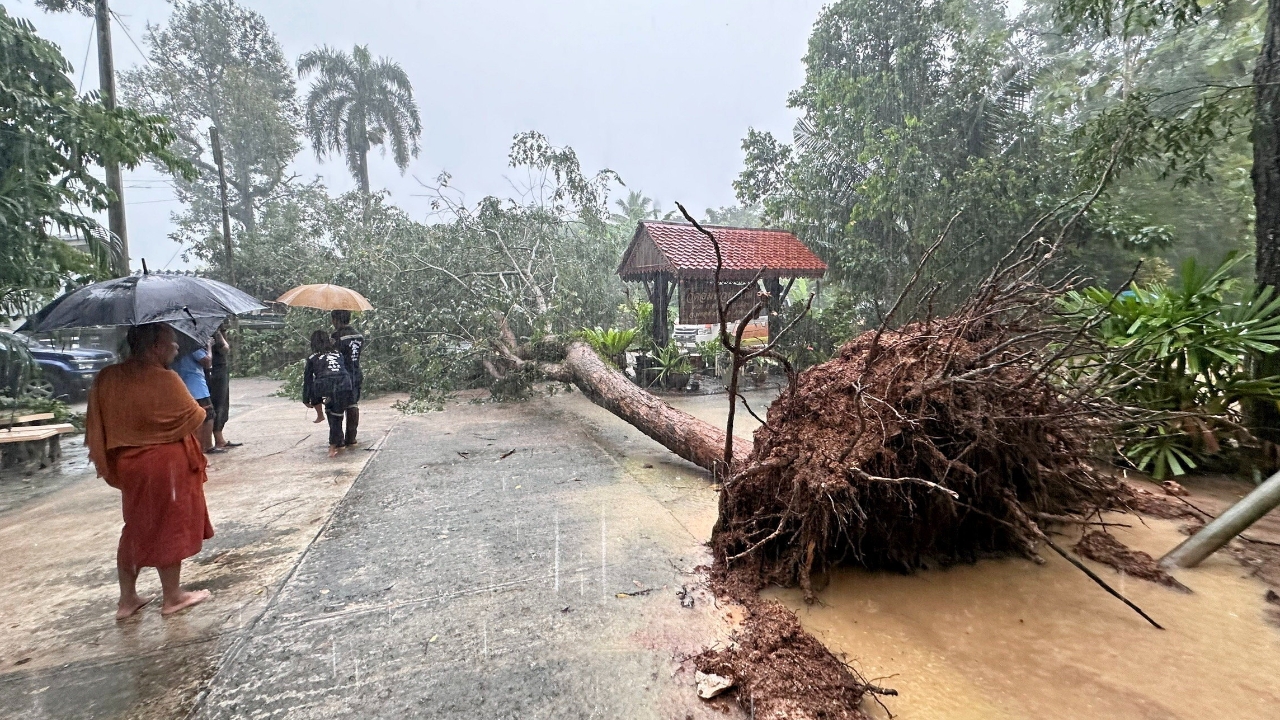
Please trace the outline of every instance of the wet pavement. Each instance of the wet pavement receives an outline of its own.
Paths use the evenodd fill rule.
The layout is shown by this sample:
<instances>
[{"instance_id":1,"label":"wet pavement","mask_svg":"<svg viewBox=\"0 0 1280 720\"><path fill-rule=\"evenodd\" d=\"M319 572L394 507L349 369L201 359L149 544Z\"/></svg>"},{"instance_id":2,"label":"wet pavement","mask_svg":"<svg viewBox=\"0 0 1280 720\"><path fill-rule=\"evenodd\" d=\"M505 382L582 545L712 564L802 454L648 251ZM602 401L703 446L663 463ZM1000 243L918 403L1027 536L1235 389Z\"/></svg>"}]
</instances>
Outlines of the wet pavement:
<instances>
[{"instance_id":1,"label":"wet pavement","mask_svg":"<svg viewBox=\"0 0 1280 720\"><path fill-rule=\"evenodd\" d=\"M503 407L461 406L440 415L407 419L397 426L264 617L227 656L201 708L201 718L345 716L463 718L669 718L702 713L693 700L691 670L678 662L715 639L719 615L706 597L692 609L682 608L676 591L695 582L690 570L705 559L700 541L569 418L544 400Z\"/></svg>"},{"instance_id":2,"label":"wet pavement","mask_svg":"<svg viewBox=\"0 0 1280 720\"><path fill-rule=\"evenodd\" d=\"M0 496L8 500L0 516L0 635L0 717L65 718L94 717L182 717L213 670L224 645L260 613L372 453L356 451L334 461L326 461L326 435L308 421L312 413L296 401L271 396L279 383L237 379L232 382L232 408L226 436L246 445L211 461L206 494L216 534L196 557L184 564L184 580L190 587L212 589L213 600L194 610L163 620L156 602L125 623L112 621L118 593L113 560L121 524L119 495L89 470L79 438L68 438L68 461L58 470L0 477ZM365 403L362 437L377 441L399 417L388 398ZM154 572L144 572L139 581L140 593L156 594L160 586Z\"/></svg>"},{"instance_id":3,"label":"wet pavement","mask_svg":"<svg viewBox=\"0 0 1280 720\"><path fill-rule=\"evenodd\" d=\"M575 393L504 406L457 403L440 413L406 418L390 410L390 399L365 404L361 434L378 448L326 462L322 438L296 402L270 397L272 383L236 380L229 436L250 444L218 459L206 490L218 534L186 568L190 585L214 590L213 602L166 620L151 606L138 619L114 624L113 553L119 529L119 497L100 481L86 476L0 514L0 590L9 599L0 611L0 716L47 717L558 717L711 717L693 696L691 669L683 658L727 637L731 616L700 587L692 568L709 560L704 546L716 513L716 491L704 474ZM714 413L715 398L689 398L688 410ZM683 608L676 592L687 586L695 596L694 608Z\"/></svg>"}]
</instances>

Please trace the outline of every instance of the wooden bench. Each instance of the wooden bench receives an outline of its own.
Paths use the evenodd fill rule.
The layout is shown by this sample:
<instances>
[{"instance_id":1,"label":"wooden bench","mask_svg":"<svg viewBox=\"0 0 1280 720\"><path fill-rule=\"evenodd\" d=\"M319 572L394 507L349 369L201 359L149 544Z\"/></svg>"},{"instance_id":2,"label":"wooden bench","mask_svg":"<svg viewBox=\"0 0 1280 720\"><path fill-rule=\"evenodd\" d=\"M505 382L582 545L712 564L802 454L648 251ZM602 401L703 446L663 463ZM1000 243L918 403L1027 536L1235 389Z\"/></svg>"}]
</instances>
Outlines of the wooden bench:
<instances>
[{"instance_id":1,"label":"wooden bench","mask_svg":"<svg viewBox=\"0 0 1280 720\"><path fill-rule=\"evenodd\" d=\"M60 436L77 430L72 424L63 424L35 425L0 429L0 466L7 468L19 465L35 465L42 469L50 466L61 457Z\"/></svg>"},{"instance_id":2,"label":"wooden bench","mask_svg":"<svg viewBox=\"0 0 1280 720\"><path fill-rule=\"evenodd\" d=\"M55 413L39 413L35 414L30 414L13 417L0 417L0 427L18 426L36 424L41 424L55 419Z\"/></svg>"}]
</instances>

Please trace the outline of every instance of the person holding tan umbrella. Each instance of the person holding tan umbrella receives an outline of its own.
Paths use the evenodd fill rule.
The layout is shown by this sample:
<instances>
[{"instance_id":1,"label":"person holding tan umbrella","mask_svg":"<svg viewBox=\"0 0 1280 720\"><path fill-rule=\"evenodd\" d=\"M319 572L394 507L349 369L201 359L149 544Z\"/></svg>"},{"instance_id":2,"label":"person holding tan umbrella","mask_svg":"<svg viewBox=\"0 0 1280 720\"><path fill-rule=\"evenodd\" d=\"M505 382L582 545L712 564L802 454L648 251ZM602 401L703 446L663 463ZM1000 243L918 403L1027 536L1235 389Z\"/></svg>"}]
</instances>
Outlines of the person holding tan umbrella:
<instances>
[{"instance_id":1,"label":"person holding tan umbrella","mask_svg":"<svg viewBox=\"0 0 1280 720\"><path fill-rule=\"evenodd\" d=\"M298 286L281 295L278 302L297 307L308 307L330 311L334 330L332 337L352 376L352 398L345 411L345 447L356 446L360 413L358 405L361 393L363 376L360 365L361 356L366 340L363 334L351 325L351 312L373 310L372 304L358 292L341 286L328 284Z\"/></svg>"}]
</instances>

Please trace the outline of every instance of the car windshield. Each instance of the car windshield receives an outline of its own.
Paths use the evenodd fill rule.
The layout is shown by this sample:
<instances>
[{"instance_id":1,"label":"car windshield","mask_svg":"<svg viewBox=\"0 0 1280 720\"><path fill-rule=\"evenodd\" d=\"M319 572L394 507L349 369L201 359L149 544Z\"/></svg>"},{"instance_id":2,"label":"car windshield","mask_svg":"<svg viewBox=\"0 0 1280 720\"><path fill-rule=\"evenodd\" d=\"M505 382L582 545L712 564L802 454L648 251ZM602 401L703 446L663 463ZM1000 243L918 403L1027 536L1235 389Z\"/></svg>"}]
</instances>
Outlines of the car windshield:
<instances>
[{"instance_id":1,"label":"car windshield","mask_svg":"<svg viewBox=\"0 0 1280 720\"><path fill-rule=\"evenodd\" d=\"M29 336L18 333L10 333L11 337L15 338L20 342L29 347L38 347L42 345L38 340Z\"/></svg>"}]
</instances>

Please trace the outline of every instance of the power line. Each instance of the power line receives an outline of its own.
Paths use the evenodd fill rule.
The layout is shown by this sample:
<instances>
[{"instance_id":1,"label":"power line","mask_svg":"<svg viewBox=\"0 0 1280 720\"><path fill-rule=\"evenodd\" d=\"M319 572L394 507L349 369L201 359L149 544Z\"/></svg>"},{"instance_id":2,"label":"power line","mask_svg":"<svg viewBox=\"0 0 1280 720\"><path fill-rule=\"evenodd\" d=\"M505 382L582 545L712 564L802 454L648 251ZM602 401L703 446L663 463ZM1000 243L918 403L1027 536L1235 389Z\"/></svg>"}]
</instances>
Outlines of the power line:
<instances>
[{"instance_id":1,"label":"power line","mask_svg":"<svg viewBox=\"0 0 1280 720\"><path fill-rule=\"evenodd\" d=\"M150 65L151 63L148 56L144 53L140 47L132 37L127 26L124 22L120 15L113 10L110 11L112 16L120 26L122 30L131 43L139 53L146 64Z\"/></svg>"},{"instance_id":2,"label":"power line","mask_svg":"<svg viewBox=\"0 0 1280 720\"><path fill-rule=\"evenodd\" d=\"M161 269L166 271L182 249L183 249L180 245L179 247Z\"/></svg>"}]
</instances>

